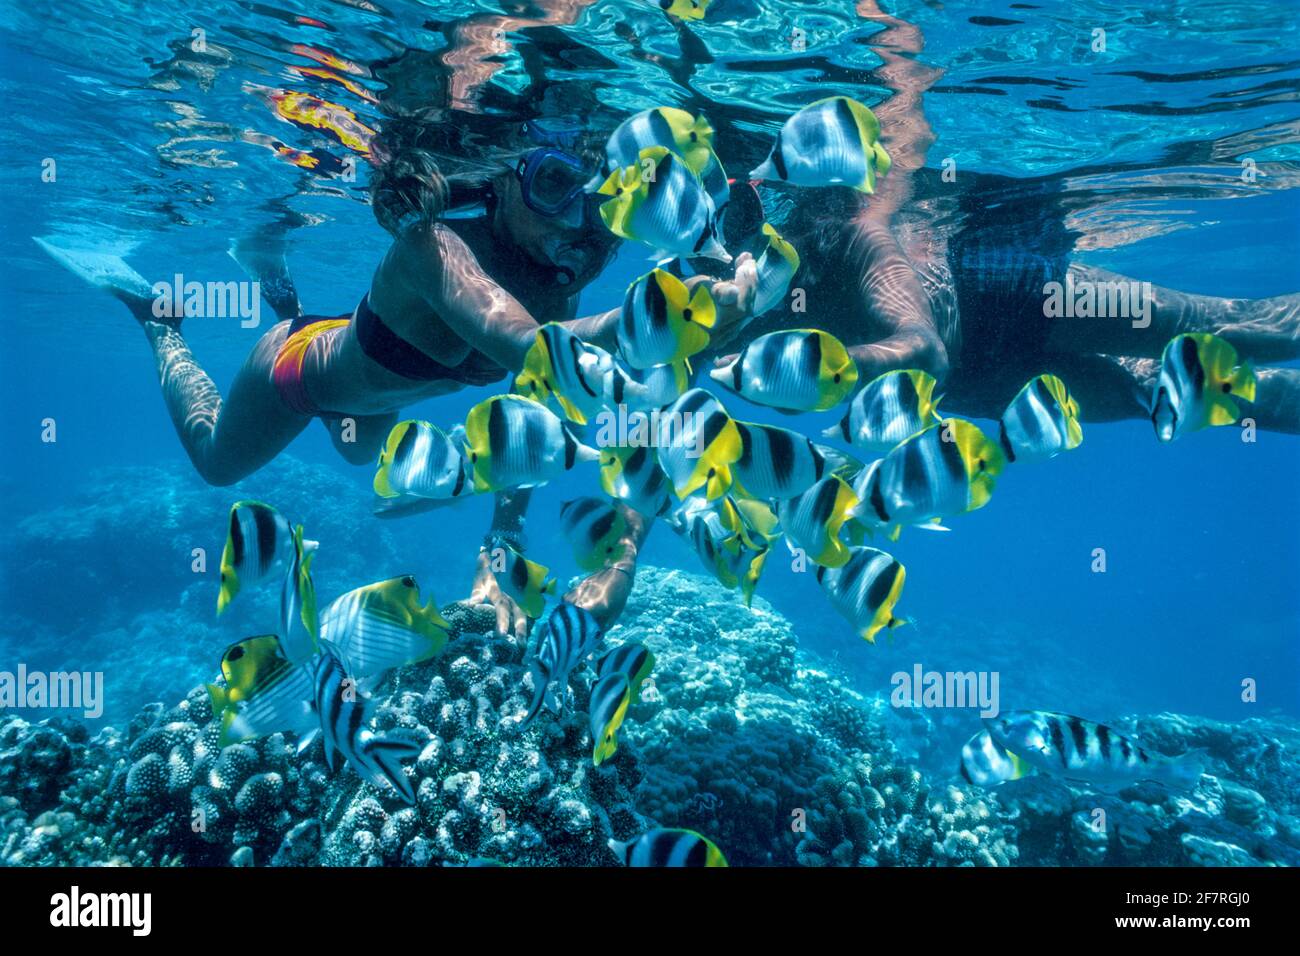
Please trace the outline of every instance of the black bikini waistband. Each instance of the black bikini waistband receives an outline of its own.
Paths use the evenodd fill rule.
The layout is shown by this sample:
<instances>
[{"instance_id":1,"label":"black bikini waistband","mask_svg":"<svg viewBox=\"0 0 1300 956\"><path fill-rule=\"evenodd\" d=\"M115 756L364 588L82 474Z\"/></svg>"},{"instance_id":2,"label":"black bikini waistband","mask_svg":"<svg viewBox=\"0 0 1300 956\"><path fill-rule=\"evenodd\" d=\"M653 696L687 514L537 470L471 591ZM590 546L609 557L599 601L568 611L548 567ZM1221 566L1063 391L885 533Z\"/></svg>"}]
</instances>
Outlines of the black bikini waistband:
<instances>
[{"instance_id":1,"label":"black bikini waistband","mask_svg":"<svg viewBox=\"0 0 1300 956\"><path fill-rule=\"evenodd\" d=\"M369 306L367 295L361 301L356 310L353 321L358 341L365 354L386 369L400 376L416 381L450 380L469 385L485 385L499 380L507 374L507 370L473 349L464 361L453 367L439 363L395 334Z\"/></svg>"}]
</instances>

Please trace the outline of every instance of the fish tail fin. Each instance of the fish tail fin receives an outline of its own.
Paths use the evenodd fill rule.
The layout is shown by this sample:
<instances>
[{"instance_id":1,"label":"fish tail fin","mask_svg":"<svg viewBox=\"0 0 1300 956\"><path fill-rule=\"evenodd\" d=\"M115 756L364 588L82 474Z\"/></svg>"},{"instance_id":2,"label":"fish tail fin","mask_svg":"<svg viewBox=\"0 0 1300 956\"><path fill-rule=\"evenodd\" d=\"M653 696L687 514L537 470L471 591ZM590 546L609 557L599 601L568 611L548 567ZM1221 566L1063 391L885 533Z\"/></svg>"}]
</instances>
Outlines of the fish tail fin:
<instances>
[{"instance_id":1,"label":"fish tail fin","mask_svg":"<svg viewBox=\"0 0 1300 956\"><path fill-rule=\"evenodd\" d=\"M68 248L43 237L33 237L34 241L54 260L68 270L89 283L112 294L125 304L139 322L157 322L179 330L183 316L156 315L155 303L172 303L174 299L154 293L152 285L117 254L101 250Z\"/></svg>"},{"instance_id":2,"label":"fish tail fin","mask_svg":"<svg viewBox=\"0 0 1300 956\"><path fill-rule=\"evenodd\" d=\"M716 306L709 289L708 283L700 283L696 287L689 301L689 307L691 311L691 321L707 329L712 329L716 321Z\"/></svg>"},{"instance_id":3,"label":"fish tail fin","mask_svg":"<svg viewBox=\"0 0 1300 956\"><path fill-rule=\"evenodd\" d=\"M1167 759L1163 779L1172 787L1183 790L1191 790L1196 786L1205 770L1207 763L1207 750L1203 748L1195 748L1179 756Z\"/></svg>"},{"instance_id":4,"label":"fish tail fin","mask_svg":"<svg viewBox=\"0 0 1300 956\"><path fill-rule=\"evenodd\" d=\"M366 755L375 772L372 778L376 783L379 776L387 780L408 804L413 805L417 802L415 790L402 765L403 760L417 758L422 749L420 744L406 739L389 737L375 737L370 740L366 749Z\"/></svg>"},{"instance_id":5,"label":"fish tail fin","mask_svg":"<svg viewBox=\"0 0 1300 956\"><path fill-rule=\"evenodd\" d=\"M533 697L529 709L519 725L521 729L526 728L536 717L540 712L545 704L549 682L549 676L545 668L539 662L534 661L530 668L534 688Z\"/></svg>"},{"instance_id":6,"label":"fish tail fin","mask_svg":"<svg viewBox=\"0 0 1300 956\"><path fill-rule=\"evenodd\" d=\"M271 306L279 320L291 320L303 315L303 310L285 259L286 242L280 237L252 236L232 240L227 252L257 284L262 297Z\"/></svg>"}]
</instances>

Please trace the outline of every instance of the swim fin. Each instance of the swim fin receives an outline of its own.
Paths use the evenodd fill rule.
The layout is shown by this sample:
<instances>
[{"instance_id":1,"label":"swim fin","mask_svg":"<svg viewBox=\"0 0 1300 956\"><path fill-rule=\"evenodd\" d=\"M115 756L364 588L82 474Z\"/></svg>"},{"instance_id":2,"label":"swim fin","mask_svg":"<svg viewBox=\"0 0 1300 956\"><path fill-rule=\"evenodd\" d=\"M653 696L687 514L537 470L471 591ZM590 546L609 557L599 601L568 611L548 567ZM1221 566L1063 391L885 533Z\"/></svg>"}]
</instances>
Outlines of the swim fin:
<instances>
[{"instance_id":1,"label":"swim fin","mask_svg":"<svg viewBox=\"0 0 1300 956\"><path fill-rule=\"evenodd\" d=\"M33 236L34 241L59 264L86 281L112 294L128 306L139 322L153 321L179 328L180 318L157 317L152 306L156 298L151 285L123 259L114 253L89 249L76 249L59 245L49 239Z\"/></svg>"},{"instance_id":2,"label":"swim fin","mask_svg":"<svg viewBox=\"0 0 1300 956\"><path fill-rule=\"evenodd\" d=\"M227 252L253 280L257 281L261 295L272 308L280 320L292 320L302 316L303 310L293 280L289 273L284 253L285 244L282 240L266 239L261 236L233 239Z\"/></svg>"}]
</instances>

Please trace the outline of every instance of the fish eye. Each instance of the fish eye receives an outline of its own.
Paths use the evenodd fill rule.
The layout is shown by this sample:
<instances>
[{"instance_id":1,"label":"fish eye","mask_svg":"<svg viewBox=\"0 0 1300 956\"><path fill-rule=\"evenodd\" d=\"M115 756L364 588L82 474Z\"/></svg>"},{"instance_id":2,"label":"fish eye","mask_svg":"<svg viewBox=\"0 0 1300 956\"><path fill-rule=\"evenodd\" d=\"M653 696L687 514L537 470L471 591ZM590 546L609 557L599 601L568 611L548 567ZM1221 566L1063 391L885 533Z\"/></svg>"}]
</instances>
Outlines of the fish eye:
<instances>
[{"instance_id":1,"label":"fish eye","mask_svg":"<svg viewBox=\"0 0 1300 956\"><path fill-rule=\"evenodd\" d=\"M415 587L415 582L413 576L407 575L402 580L403 585L410 587Z\"/></svg>"},{"instance_id":2,"label":"fish eye","mask_svg":"<svg viewBox=\"0 0 1300 956\"><path fill-rule=\"evenodd\" d=\"M692 320L692 309L688 308L683 311L682 316L684 320L688 322Z\"/></svg>"},{"instance_id":3,"label":"fish eye","mask_svg":"<svg viewBox=\"0 0 1300 956\"><path fill-rule=\"evenodd\" d=\"M1230 393L1232 389L1232 383L1226 382L1222 384L1222 391L1225 393Z\"/></svg>"},{"instance_id":4,"label":"fish eye","mask_svg":"<svg viewBox=\"0 0 1300 956\"><path fill-rule=\"evenodd\" d=\"M243 657L245 652L242 646L237 646L231 650L228 656L228 661L236 661Z\"/></svg>"},{"instance_id":5,"label":"fish eye","mask_svg":"<svg viewBox=\"0 0 1300 956\"><path fill-rule=\"evenodd\" d=\"M841 374L837 372L834 376L833 382L838 384L841 380Z\"/></svg>"},{"instance_id":6,"label":"fish eye","mask_svg":"<svg viewBox=\"0 0 1300 956\"><path fill-rule=\"evenodd\" d=\"M980 471L983 471L985 468L985 460L982 458L978 460L978 466Z\"/></svg>"},{"instance_id":7,"label":"fish eye","mask_svg":"<svg viewBox=\"0 0 1300 956\"><path fill-rule=\"evenodd\" d=\"M706 476L709 478L713 478L716 474L716 469L711 468Z\"/></svg>"}]
</instances>

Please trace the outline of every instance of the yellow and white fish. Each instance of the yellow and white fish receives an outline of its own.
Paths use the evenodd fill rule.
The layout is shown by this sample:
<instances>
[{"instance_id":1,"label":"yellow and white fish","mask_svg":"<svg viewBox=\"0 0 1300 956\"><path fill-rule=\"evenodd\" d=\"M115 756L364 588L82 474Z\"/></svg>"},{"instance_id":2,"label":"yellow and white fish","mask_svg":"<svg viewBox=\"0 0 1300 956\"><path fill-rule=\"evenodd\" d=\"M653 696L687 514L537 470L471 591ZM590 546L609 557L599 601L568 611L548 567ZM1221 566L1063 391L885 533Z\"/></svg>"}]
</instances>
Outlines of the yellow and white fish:
<instances>
[{"instance_id":1,"label":"yellow and white fish","mask_svg":"<svg viewBox=\"0 0 1300 956\"><path fill-rule=\"evenodd\" d=\"M725 170L712 147L714 131L703 115L695 117L685 110L669 107L658 107L638 113L622 122L606 143L605 173L640 162L641 151L650 147L664 147L680 156L698 177L714 204L715 210L720 222L730 198L730 187ZM593 191L602 184L598 178L588 185Z\"/></svg>"},{"instance_id":2,"label":"yellow and white fish","mask_svg":"<svg viewBox=\"0 0 1300 956\"><path fill-rule=\"evenodd\" d=\"M272 506L254 500L240 500L233 505L229 514L228 533L222 553L217 611L221 614L242 587L270 580L281 582L295 559L294 532L287 518Z\"/></svg>"},{"instance_id":3,"label":"yellow and white fish","mask_svg":"<svg viewBox=\"0 0 1300 956\"><path fill-rule=\"evenodd\" d=\"M1046 374L1037 376L1025 385L1008 406L1000 420L1000 444L1009 462L1048 460L1065 451L1078 447L1083 439L1079 418L1079 407L1062 380L1054 375Z\"/></svg>"},{"instance_id":4,"label":"yellow and white fish","mask_svg":"<svg viewBox=\"0 0 1300 956\"><path fill-rule=\"evenodd\" d=\"M698 20L703 19L712 0L656 0L656 4L671 16L686 20Z\"/></svg>"},{"instance_id":5,"label":"yellow and white fish","mask_svg":"<svg viewBox=\"0 0 1300 956\"><path fill-rule=\"evenodd\" d=\"M729 365L711 370L711 377L750 401L787 411L801 412L826 410L834 407L848 397L858 379L858 368L841 342L827 333L817 330L797 329L769 333L754 339Z\"/></svg>"},{"instance_id":6,"label":"yellow and white fish","mask_svg":"<svg viewBox=\"0 0 1300 956\"><path fill-rule=\"evenodd\" d=\"M752 313L754 317L761 316L776 306L785 296L800 266L801 259L794 247L787 241L768 222L762 225L762 233L769 239L756 264L757 283Z\"/></svg>"},{"instance_id":7,"label":"yellow and white fish","mask_svg":"<svg viewBox=\"0 0 1300 956\"><path fill-rule=\"evenodd\" d=\"M740 437L736 426L717 399L703 389L690 389L670 406L661 417L657 448L658 460L678 498L683 499L699 488L704 488L708 500L718 499L730 489L732 482L731 467L741 455Z\"/></svg>"},{"instance_id":8,"label":"yellow and white fish","mask_svg":"<svg viewBox=\"0 0 1300 956\"><path fill-rule=\"evenodd\" d=\"M883 454L913 435L940 421L936 410L937 398L933 395L936 384L935 378L922 370L909 369L887 372L871 380L854 397L846 414L839 424L823 432L824 437L843 439L862 451Z\"/></svg>"},{"instance_id":9,"label":"yellow and white fish","mask_svg":"<svg viewBox=\"0 0 1300 956\"><path fill-rule=\"evenodd\" d=\"M463 453L464 437L462 426L458 426L448 433L426 421L409 420L397 423L391 431L380 454L373 486L376 494L384 498L395 498L405 495L434 499L452 498L474 493L472 470Z\"/></svg>"},{"instance_id":10,"label":"yellow and white fish","mask_svg":"<svg viewBox=\"0 0 1300 956\"><path fill-rule=\"evenodd\" d=\"M961 775L967 782L986 788L1011 780L1020 779L1032 773L1034 769L1021 758L996 744L987 730L982 730L964 744L961 751L960 764Z\"/></svg>"},{"instance_id":11,"label":"yellow and white fish","mask_svg":"<svg viewBox=\"0 0 1300 956\"><path fill-rule=\"evenodd\" d=\"M609 847L618 859L628 867L724 867L728 865L724 855L712 841L694 831L683 829L671 829L661 828L650 830L628 841L609 840Z\"/></svg>"},{"instance_id":12,"label":"yellow and white fish","mask_svg":"<svg viewBox=\"0 0 1300 956\"><path fill-rule=\"evenodd\" d=\"M452 626L440 613L434 600L421 604L419 587L413 575L404 575L353 589L334 600L320 613L320 638L334 647L345 662L350 676L360 680L393 668L416 663L437 655L447 643Z\"/></svg>"},{"instance_id":13,"label":"yellow and white fish","mask_svg":"<svg viewBox=\"0 0 1300 956\"><path fill-rule=\"evenodd\" d=\"M286 657L293 663L300 663L315 655L318 651L319 624L314 585L310 570L317 543L304 539L303 525L297 525L293 533L294 557L284 579L281 594L281 643Z\"/></svg>"},{"instance_id":14,"label":"yellow and white fish","mask_svg":"<svg viewBox=\"0 0 1300 956\"><path fill-rule=\"evenodd\" d=\"M589 710L589 727L593 742L593 765L598 766L615 755L618 746L617 733L623 722L633 698L628 677L622 673L614 672L598 678L591 687Z\"/></svg>"},{"instance_id":15,"label":"yellow and white fish","mask_svg":"<svg viewBox=\"0 0 1300 956\"><path fill-rule=\"evenodd\" d=\"M519 395L500 395L488 399L471 408L465 424L466 452L473 470L475 489L480 491L540 486L570 470L579 462L599 460L599 453L578 441L560 419L544 405Z\"/></svg>"},{"instance_id":16,"label":"yellow and white fish","mask_svg":"<svg viewBox=\"0 0 1300 956\"><path fill-rule=\"evenodd\" d=\"M628 679L633 702L639 699L641 686L650 675L655 663L655 655L641 642L627 642L608 651L596 661L595 668L598 679L613 673L621 674Z\"/></svg>"},{"instance_id":17,"label":"yellow and white fish","mask_svg":"<svg viewBox=\"0 0 1300 956\"><path fill-rule=\"evenodd\" d=\"M678 363L707 348L716 318L716 310L707 283L700 283L692 293L679 278L661 269L656 269L632 282L627 289L616 331L620 354L635 370Z\"/></svg>"},{"instance_id":18,"label":"yellow and white fish","mask_svg":"<svg viewBox=\"0 0 1300 956\"><path fill-rule=\"evenodd\" d=\"M747 497L765 501L794 498L806 491L816 482L833 473L842 474L854 466L848 457L829 447L816 444L800 433L770 425L737 421L736 426L740 436L742 452L732 469L734 483L738 491Z\"/></svg>"},{"instance_id":19,"label":"yellow and white fish","mask_svg":"<svg viewBox=\"0 0 1300 956\"><path fill-rule=\"evenodd\" d=\"M907 524L942 530L939 519L976 510L987 504L1006 461L1003 451L972 423L959 419L946 419L905 440L884 458L867 466L855 482L855 491L860 501L853 516L868 527L896 529Z\"/></svg>"},{"instance_id":20,"label":"yellow and white fish","mask_svg":"<svg viewBox=\"0 0 1300 956\"><path fill-rule=\"evenodd\" d=\"M558 585L554 577L548 577L549 569L545 566L529 560L515 549L503 543L497 543L489 551L489 560L499 589L517 603L530 618L539 618L545 610L546 595L555 593Z\"/></svg>"},{"instance_id":21,"label":"yellow and white fish","mask_svg":"<svg viewBox=\"0 0 1300 956\"><path fill-rule=\"evenodd\" d=\"M311 696L310 669L292 663L286 658L277 635L260 635L242 640L230 646L222 655L221 668L224 685L206 684L214 717L221 725L220 745L225 746L250 736L285 731L306 734L316 726L316 720L308 702ZM257 711L250 703L278 693L286 699L285 710L259 720Z\"/></svg>"},{"instance_id":22,"label":"yellow and white fish","mask_svg":"<svg viewBox=\"0 0 1300 956\"><path fill-rule=\"evenodd\" d=\"M1190 790L1196 786L1204 770L1205 750L1191 750L1175 758L1149 752L1132 739L1105 725L1066 714L1038 711L1010 711L983 720L994 743L1042 773L1111 788L1120 788L1142 781L1153 781L1175 790Z\"/></svg>"},{"instance_id":23,"label":"yellow and white fish","mask_svg":"<svg viewBox=\"0 0 1300 956\"><path fill-rule=\"evenodd\" d=\"M1160 442L1168 442L1189 433L1208 427L1232 424L1239 420L1241 412L1236 399L1254 402L1256 390L1256 379L1251 362L1240 362L1235 348L1223 339L1209 333L1185 333L1172 338L1163 351L1161 368L1152 401L1151 418Z\"/></svg>"},{"instance_id":24,"label":"yellow and white fish","mask_svg":"<svg viewBox=\"0 0 1300 956\"><path fill-rule=\"evenodd\" d=\"M884 628L893 629L907 622L895 616L894 611L905 580L905 568L889 554L870 547L853 547L845 563L837 567L818 567L816 574L817 580L829 597L833 608L852 624L856 632L867 641L874 643L876 634Z\"/></svg>"},{"instance_id":25,"label":"yellow and white fish","mask_svg":"<svg viewBox=\"0 0 1300 956\"><path fill-rule=\"evenodd\" d=\"M879 141L880 124L869 108L847 96L835 96L818 101L798 111L785 122L766 161L749 174L752 180L776 180L807 187L846 185L865 193L873 193L877 176L887 173L891 165L890 157Z\"/></svg>"},{"instance_id":26,"label":"yellow and white fish","mask_svg":"<svg viewBox=\"0 0 1300 956\"><path fill-rule=\"evenodd\" d=\"M620 559L624 550L621 542L627 531L626 519L618 507L607 500L594 497L584 497L565 502L561 507L560 518L562 533L573 549L575 561L581 569L589 572L599 570Z\"/></svg>"},{"instance_id":27,"label":"yellow and white fish","mask_svg":"<svg viewBox=\"0 0 1300 956\"><path fill-rule=\"evenodd\" d=\"M539 328L533 344L526 354L523 369L515 379L515 388L519 394L544 404L553 397L568 419L578 424L585 424L605 407L606 380L614 370L614 360L608 352L585 342L560 323L549 323Z\"/></svg>"},{"instance_id":28,"label":"yellow and white fish","mask_svg":"<svg viewBox=\"0 0 1300 956\"><path fill-rule=\"evenodd\" d=\"M840 531L858 504L858 499L849 484L839 477L831 475L815 483L799 496L778 502L777 511L781 527L792 550L799 549L814 563L824 567L839 567L849 559L849 549L840 539Z\"/></svg>"},{"instance_id":29,"label":"yellow and white fish","mask_svg":"<svg viewBox=\"0 0 1300 956\"><path fill-rule=\"evenodd\" d=\"M719 238L716 207L696 173L676 154L661 145L643 149L637 162L613 172L597 192L607 198L600 206L601 219L614 235L648 244L654 251L654 258L661 260L674 257L702 257L732 262Z\"/></svg>"}]
</instances>

